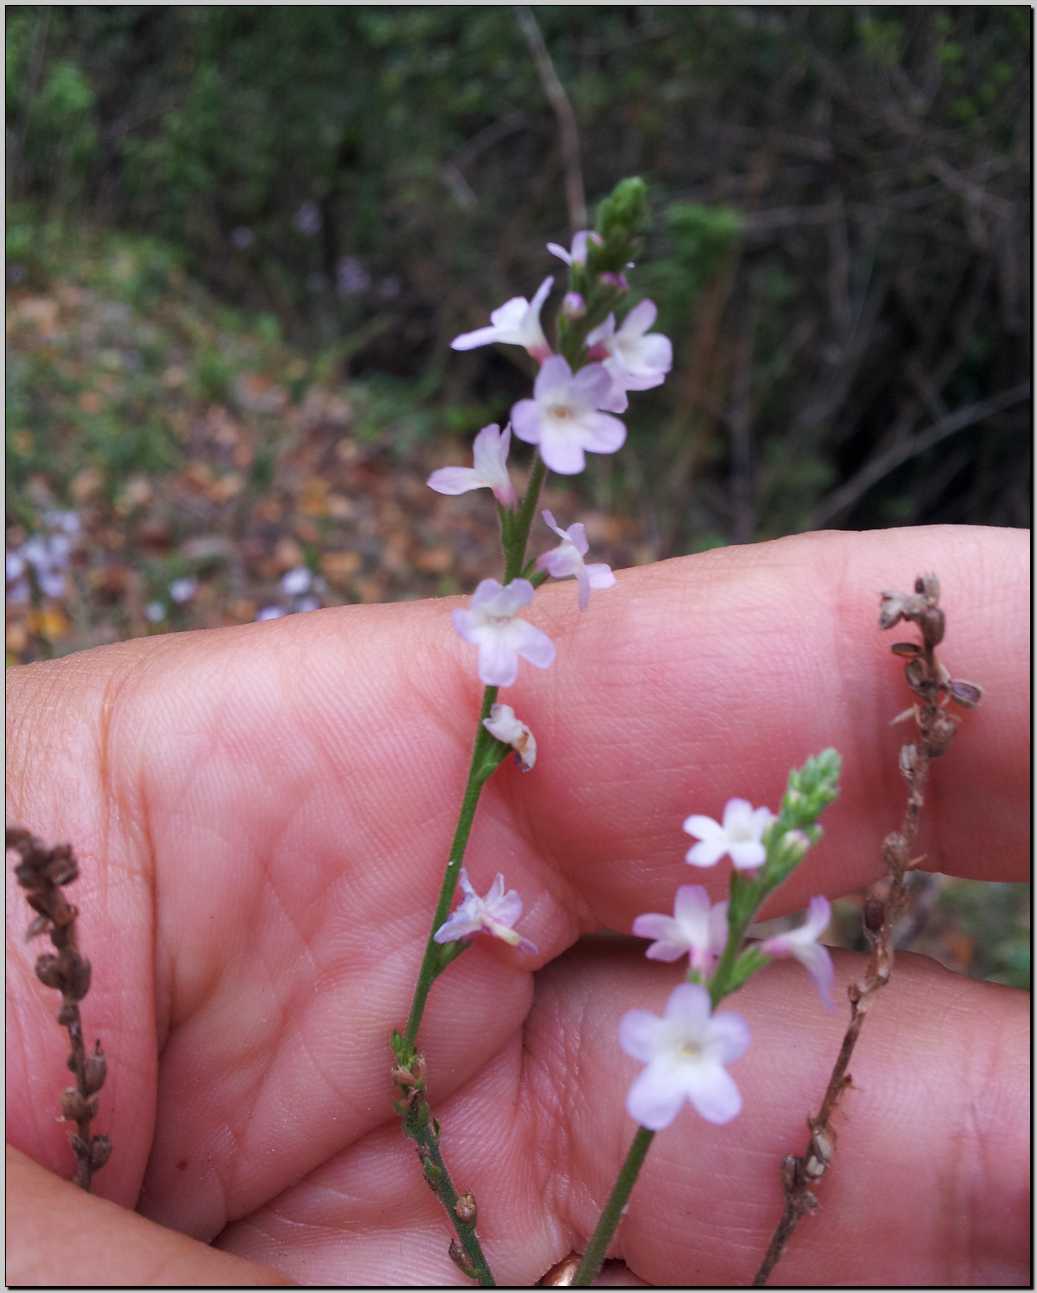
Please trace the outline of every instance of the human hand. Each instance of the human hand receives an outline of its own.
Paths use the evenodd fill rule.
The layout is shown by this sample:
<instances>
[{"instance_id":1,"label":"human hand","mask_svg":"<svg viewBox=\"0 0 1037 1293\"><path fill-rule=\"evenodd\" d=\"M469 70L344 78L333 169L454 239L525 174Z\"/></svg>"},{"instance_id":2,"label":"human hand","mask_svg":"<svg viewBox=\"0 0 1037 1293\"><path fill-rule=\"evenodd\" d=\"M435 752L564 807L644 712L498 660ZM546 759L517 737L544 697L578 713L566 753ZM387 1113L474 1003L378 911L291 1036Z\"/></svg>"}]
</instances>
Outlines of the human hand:
<instances>
[{"instance_id":1,"label":"human hand","mask_svg":"<svg viewBox=\"0 0 1037 1293\"><path fill-rule=\"evenodd\" d=\"M88 1044L100 1035L110 1062L97 1125L115 1144L96 1193L216 1249L173 1236L16 1161L9 1170L8 1277L12 1282L251 1283L264 1278L254 1267L230 1266L229 1252L305 1283L428 1284L464 1282L447 1257L448 1226L391 1109L389 1030L404 1021L449 843L481 690L443 602L330 610L263 625L132 642L9 674L9 819L77 851L81 944L95 971L83 1012ZM937 528L810 536L721 551L629 572L581 618L567 589L542 589L535 616L563 649L550 675L522 675L509 700L537 734L541 759L529 778L507 764L486 787L466 863L481 890L499 869L527 902L521 930L541 948L535 960L480 939L434 986L420 1037L452 1177L479 1198L482 1245L501 1283L528 1284L588 1238L632 1134L622 1098L637 1069L616 1047L618 1018L635 1005L658 1010L673 985L673 969L644 960L643 946L583 937L603 928L626 932L638 912L669 909L675 886L688 881L680 823L689 812L715 813L732 794L776 805L789 767L830 744L844 755L842 798L825 813L826 836L762 915L859 889L881 873L880 842L903 808L892 714L906 703L900 665L876 627L878 591L935 568L948 614L947 665L985 686L984 701L933 774L921 839L931 869L994 881L1027 878L1028 546L1023 532ZM1028 1260L1028 998L904 957L862 1040L820 1216L801 1225L780 1269L792 1284L1023 1282ZM781 1156L798 1149L846 1025L843 1009L826 1015L796 965L777 964L738 995L754 1041L733 1072L745 1102L739 1119L717 1128L685 1111L653 1148L618 1236L618 1251L636 1277L650 1282L724 1284L751 1280L781 1209ZM66 1078L52 995L33 978L25 909L8 876L8 1134L12 1145L54 1172L68 1173L72 1158L55 1110ZM840 984L858 972L859 957L836 957ZM727 875L695 872L718 899Z\"/></svg>"}]
</instances>

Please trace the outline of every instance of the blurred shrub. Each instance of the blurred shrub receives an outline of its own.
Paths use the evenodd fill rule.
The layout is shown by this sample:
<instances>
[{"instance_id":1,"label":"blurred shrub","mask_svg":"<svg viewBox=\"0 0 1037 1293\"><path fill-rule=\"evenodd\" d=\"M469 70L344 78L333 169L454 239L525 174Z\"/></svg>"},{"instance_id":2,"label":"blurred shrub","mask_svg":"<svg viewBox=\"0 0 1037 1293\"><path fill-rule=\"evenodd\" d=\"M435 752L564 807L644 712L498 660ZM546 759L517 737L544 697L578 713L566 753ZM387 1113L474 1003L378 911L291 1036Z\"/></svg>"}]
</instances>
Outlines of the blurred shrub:
<instances>
[{"instance_id":1,"label":"blurred shrub","mask_svg":"<svg viewBox=\"0 0 1037 1293\"><path fill-rule=\"evenodd\" d=\"M534 11L580 123L586 192L592 201L624 173L649 177L658 221L645 279L677 344L677 380L639 404L637 461L611 464L601 489L623 489L676 551L710 534L740 541L825 524L860 526L931 520L1027 524L1029 327L1029 11L1019 7L543 6ZM152 234L156 285L163 280L161 245L238 308L279 320L287 334L360 373L379 372L417 434L438 426L444 407L501 409L528 379L508 356L485 352L446 364L448 339L542 278L546 236L564 239L567 222L556 123L510 7L124 6L11 6L8 10L8 156L11 191L34 215L14 222L7 247L14 275L29 275L53 221L88 218ZM222 387L215 360L198 379Z\"/></svg>"}]
</instances>

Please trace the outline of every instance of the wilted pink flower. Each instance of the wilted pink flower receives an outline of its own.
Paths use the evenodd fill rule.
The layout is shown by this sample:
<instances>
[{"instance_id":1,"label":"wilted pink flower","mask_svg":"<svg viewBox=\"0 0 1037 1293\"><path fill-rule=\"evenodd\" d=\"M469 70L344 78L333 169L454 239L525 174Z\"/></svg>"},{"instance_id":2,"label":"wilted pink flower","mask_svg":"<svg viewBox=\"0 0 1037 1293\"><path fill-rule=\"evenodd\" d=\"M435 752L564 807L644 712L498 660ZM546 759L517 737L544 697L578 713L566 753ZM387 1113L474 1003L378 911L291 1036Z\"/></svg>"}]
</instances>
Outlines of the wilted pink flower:
<instances>
[{"instance_id":1,"label":"wilted pink flower","mask_svg":"<svg viewBox=\"0 0 1037 1293\"><path fill-rule=\"evenodd\" d=\"M726 854L730 856L735 867L742 870L754 869L762 865L766 858L766 850L762 840L764 832L774 819L774 815L765 807L754 810L749 802L735 797L726 803L722 825L709 817L698 815L688 816L683 825L684 831L702 841L687 851L686 862L701 867L712 866Z\"/></svg>"},{"instance_id":2,"label":"wilted pink flower","mask_svg":"<svg viewBox=\"0 0 1037 1293\"><path fill-rule=\"evenodd\" d=\"M533 399L519 400L512 408L512 423L516 435L526 442L539 445L544 462L552 470L561 474L577 474L585 467L585 452L612 453L621 447L626 437L626 429L621 420L601 410L617 408L617 395L613 381L601 364L584 366L575 376L564 358L553 356L544 362L536 379Z\"/></svg>"},{"instance_id":3,"label":"wilted pink flower","mask_svg":"<svg viewBox=\"0 0 1037 1293\"><path fill-rule=\"evenodd\" d=\"M513 927L522 914L523 905L520 895L515 891L505 891L503 874L498 873L485 898L479 897L470 882L466 869L462 867L460 873L460 884L465 896L460 904L433 936L435 941L442 944L452 942L466 936L485 933L534 955L537 951L536 945L516 932Z\"/></svg>"},{"instance_id":4,"label":"wilted pink flower","mask_svg":"<svg viewBox=\"0 0 1037 1293\"><path fill-rule=\"evenodd\" d=\"M706 890L701 886L681 885L676 892L673 916L651 913L639 915L633 923L633 935L656 940L645 952L646 958L672 962L688 954L691 969L707 977L723 950L728 936L727 916L728 904L723 902L711 906Z\"/></svg>"},{"instance_id":5,"label":"wilted pink flower","mask_svg":"<svg viewBox=\"0 0 1037 1293\"><path fill-rule=\"evenodd\" d=\"M831 915L831 909L828 900L822 896L816 896L810 900L806 919L803 925L795 929L764 940L759 946L759 950L772 957L792 956L802 964L814 980L824 1003L828 1008L832 1007L831 989L834 973L831 957L827 949L817 940L828 926Z\"/></svg>"},{"instance_id":6,"label":"wilted pink flower","mask_svg":"<svg viewBox=\"0 0 1037 1293\"><path fill-rule=\"evenodd\" d=\"M582 267L586 262L589 243L601 246L603 241L600 235L595 232L583 230L574 234L571 246L571 251L567 251L559 244L551 242L546 245L549 252L571 267Z\"/></svg>"},{"instance_id":7,"label":"wilted pink flower","mask_svg":"<svg viewBox=\"0 0 1037 1293\"><path fill-rule=\"evenodd\" d=\"M474 468L450 467L438 469L428 479L428 485L438 492L448 495L456 495L484 487L490 488L501 506L510 507L517 501L517 493L510 479L507 464L511 434L510 425L502 433L498 424L489 424L476 435L473 447Z\"/></svg>"},{"instance_id":8,"label":"wilted pink flower","mask_svg":"<svg viewBox=\"0 0 1037 1293\"><path fill-rule=\"evenodd\" d=\"M686 1098L706 1121L722 1125L738 1115L742 1104L739 1091L723 1066L739 1058L748 1047L750 1038L747 1022L735 1012L710 1013L710 998L705 986L683 982L671 993L662 1018L640 1009L627 1012L620 1021L619 1041L625 1053L648 1065L631 1086L626 1103L627 1112L642 1126L658 1131L673 1122Z\"/></svg>"},{"instance_id":9,"label":"wilted pink flower","mask_svg":"<svg viewBox=\"0 0 1037 1293\"><path fill-rule=\"evenodd\" d=\"M646 333L658 314L653 301L643 300L629 312L620 328L616 330L614 315L610 313L606 320L587 336L587 346L591 351L598 346L605 355L604 364L614 380L626 390L643 390L661 385L672 365L672 343L661 333Z\"/></svg>"},{"instance_id":10,"label":"wilted pink flower","mask_svg":"<svg viewBox=\"0 0 1037 1293\"><path fill-rule=\"evenodd\" d=\"M521 578L512 581L505 587L494 579L480 581L468 610L455 610L452 614L456 631L467 641L479 646L478 670L481 681L488 686L507 686L513 684L517 675L519 655L538 668L547 668L555 658L555 646L543 631L516 617L518 611L532 600L535 590L529 581Z\"/></svg>"},{"instance_id":11,"label":"wilted pink flower","mask_svg":"<svg viewBox=\"0 0 1037 1293\"><path fill-rule=\"evenodd\" d=\"M577 521L565 531L558 526L552 513L546 510L542 514L544 521L562 540L561 544L540 556L536 563L537 569L546 570L552 578L565 578L574 575L578 582L578 603L581 610L587 608L591 588L603 589L614 586L616 579L607 563L585 563L583 559L588 550L585 526Z\"/></svg>"},{"instance_id":12,"label":"wilted pink flower","mask_svg":"<svg viewBox=\"0 0 1037 1293\"><path fill-rule=\"evenodd\" d=\"M519 297L511 299L491 313L491 326L460 335L450 343L453 349L462 351L493 343L516 344L524 347L532 357L542 362L551 352L540 322L540 312L553 284L553 276L544 280L531 302Z\"/></svg>"},{"instance_id":13,"label":"wilted pink flower","mask_svg":"<svg viewBox=\"0 0 1037 1293\"><path fill-rule=\"evenodd\" d=\"M530 728L517 717L511 706L496 702L492 707L489 716L483 720L484 727L498 740L514 748L517 761L525 773L534 767L537 755L537 747L536 740Z\"/></svg>"}]
</instances>

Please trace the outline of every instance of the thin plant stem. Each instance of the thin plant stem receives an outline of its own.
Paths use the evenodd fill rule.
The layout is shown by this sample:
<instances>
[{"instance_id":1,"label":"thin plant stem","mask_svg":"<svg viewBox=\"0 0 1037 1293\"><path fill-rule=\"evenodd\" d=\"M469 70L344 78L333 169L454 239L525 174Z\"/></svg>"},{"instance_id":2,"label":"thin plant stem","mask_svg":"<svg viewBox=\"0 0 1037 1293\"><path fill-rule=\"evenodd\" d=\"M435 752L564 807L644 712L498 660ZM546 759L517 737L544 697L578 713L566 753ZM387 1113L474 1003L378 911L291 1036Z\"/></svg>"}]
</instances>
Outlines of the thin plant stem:
<instances>
[{"instance_id":1,"label":"thin plant stem","mask_svg":"<svg viewBox=\"0 0 1037 1293\"><path fill-rule=\"evenodd\" d=\"M485 780L480 774L486 753L493 740L481 722L489 715L497 694L497 687L487 687L484 693L468 776L448 861L416 985L404 1036L411 1045L415 1045L430 988L441 969L441 945L435 942L434 935L445 921L455 893L478 802Z\"/></svg>"},{"instance_id":2,"label":"thin plant stem","mask_svg":"<svg viewBox=\"0 0 1037 1293\"><path fill-rule=\"evenodd\" d=\"M611 1193L572 1282L573 1286L589 1287L601 1268L609 1245L623 1213L645 1158L656 1133L648 1128L639 1126Z\"/></svg>"},{"instance_id":3,"label":"thin plant stem","mask_svg":"<svg viewBox=\"0 0 1037 1293\"><path fill-rule=\"evenodd\" d=\"M398 1105L405 1133L415 1141L425 1178L442 1203L458 1238L451 1243L450 1256L462 1272L485 1288L496 1284L477 1235L475 1201L471 1195L458 1195L439 1147L440 1129L428 1103L423 1076L424 1062L417 1049L417 1040L432 983L465 946L456 943L438 944L434 935L445 922L458 885L462 865L483 786L500 762L500 745L484 726L498 695L498 686L487 686L483 694L468 773L452 842L404 1033L394 1041L397 1063L394 1073L405 1099ZM506 584L519 576L523 568L528 538L537 502L547 471L539 454L535 457L525 497L516 512L500 514Z\"/></svg>"}]
</instances>

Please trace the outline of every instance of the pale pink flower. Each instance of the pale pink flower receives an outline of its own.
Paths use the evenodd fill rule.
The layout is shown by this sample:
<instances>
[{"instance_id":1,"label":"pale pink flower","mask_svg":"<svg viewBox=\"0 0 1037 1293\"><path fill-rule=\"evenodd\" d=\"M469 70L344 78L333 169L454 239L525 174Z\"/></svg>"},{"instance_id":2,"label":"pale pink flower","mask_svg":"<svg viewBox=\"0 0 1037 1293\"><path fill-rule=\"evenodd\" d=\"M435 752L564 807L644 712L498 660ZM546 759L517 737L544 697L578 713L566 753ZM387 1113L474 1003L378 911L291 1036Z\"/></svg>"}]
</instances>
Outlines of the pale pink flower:
<instances>
[{"instance_id":1,"label":"pale pink flower","mask_svg":"<svg viewBox=\"0 0 1037 1293\"><path fill-rule=\"evenodd\" d=\"M610 453L617 451L626 439L626 428L619 419L602 410L619 407L615 385L602 364L584 366L574 376L566 360L558 355L544 361L536 379L533 399L519 400L512 408L512 423L516 435L526 442L539 445L544 464L559 474L577 474L585 467L585 452Z\"/></svg>"},{"instance_id":2,"label":"pale pink flower","mask_svg":"<svg viewBox=\"0 0 1037 1293\"><path fill-rule=\"evenodd\" d=\"M517 717L511 706L496 702L492 707L489 716L483 720L484 727L498 740L510 746L515 750L516 760L524 772L532 770L537 756L537 747L536 740L530 728Z\"/></svg>"},{"instance_id":3,"label":"pale pink flower","mask_svg":"<svg viewBox=\"0 0 1037 1293\"><path fill-rule=\"evenodd\" d=\"M673 916L655 913L641 914L634 920L633 935L656 940L645 952L646 958L672 962L688 954L691 969L705 976L709 975L724 949L728 934L727 915L728 905L725 901L711 906L706 890L701 886L682 885L677 889Z\"/></svg>"},{"instance_id":4,"label":"pale pink flower","mask_svg":"<svg viewBox=\"0 0 1037 1293\"><path fill-rule=\"evenodd\" d=\"M588 542L584 523L575 523L566 530L558 526L552 513L546 510L541 513L545 522L562 540L561 544L540 556L536 563L537 569L544 570L553 578L560 579L575 575L578 583L578 603L581 610L587 608L591 588L602 589L612 587L616 581L610 567L605 563L585 563L584 558L588 551Z\"/></svg>"},{"instance_id":5,"label":"pale pink flower","mask_svg":"<svg viewBox=\"0 0 1037 1293\"><path fill-rule=\"evenodd\" d=\"M713 866L727 853L737 869L748 870L760 867L766 859L766 850L762 840L764 832L776 818L766 807L755 809L746 800L733 798L725 806L723 824L703 815L690 815L683 824L684 831L701 841L687 852L686 862L701 867Z\"/></svg>"},{"instance_id":6,"label":"pale pink flower","mask_svg":"<svg viewBox=\"0 0 1037 1293\"><path fill-rule=\"evenodd\" d=\"M448 943L470 935L486 933L531 954L537 954L536 945L516 932L513 927L522 914L523 904L519 893L511 890L505 892L504 876L499 872L485 898L481 898L471 885L466 869L462 867L459 878L464 897L460 904L433 936L437 943Z\"/></svg>"},{"instance_id":7,"label":"pale pink flower","mask_svg":"<svg viewBox=\"0 0 1037 1293\"><path fill-rule=\"evenodd\" d=\"M620 328L616 329L614 315L610 313L606 320L588 335L586 343L592 354L597 346L605 356L604 365L617 384L628 390L643 390L661 385L672 366L672 343L663 334L646 332L656 318L657 310L653 301L643 300L629 312Z\"/></svg>"},{"instance_id":8,"label":"pale pink flower","mask_svg":"<svg viewBox=\"0 0 1037 1293\"><path fill-rule=\"evenodd\" d=\"M584 230L574 234L571 246L571 250L567 252L562 246L553 242L547 244L547 250L570 267L582 267L586 262L589 243L601 246L603 241L599 233Z\"/></svg>"},{"instance_id":9,"label":"pale pink flower","mask_svg":"<svg viewBox=\"0 0 1037 1293\"><path fill-rule=\"evenodd\" d=\"M711 1015L709 992L700 984L682 983L671 992L662 1018L640 1009L627 1012L620 1021L619 1040L624 1052L647 1065L630 1088L626 1103L627 1112L641 1125L653 1131L661 1130L673 1121L687 1099L708 1122L723 1124L736 1117L742 1107L740 1092L724 1066L740 1057L748 1048L750 1037L747 1021L733 1011Z\"/></svg>"},{"instance_id":10,"label":"pale pink flower","mask_svg":"<svg viewBox=\"0 0 1037 1293\"><path fill-rule=\"evenodd\" d=\"M487 579L480 582L473 596L470 609L453 611L452 616L456 630L465 640L479 647L478 671L481 681L488 686L507 686L513 684L517 675L519 655L538 668L547 668L555 659L555 647L547 635L517 616L518 611L532 600L535 591L529 580L518 578L504 587L497 580Z\"/></svg>"},{"instance_id":11,"label":"pale pink flower","mask_svg":"<svg viewBox=\"0 0 1037 1293\"><path fill-rule=\"evenodd\" d=\"M491 325L456 337L450 344L453 349L462 351L493 343L514 344L524 347L532 357L541 362L551 354L540 320L540 312L553 284L553 277L547 277L530 302L520 297L512 298L491 313Z\"/></svg>"},{"instance_id":12,"label":"pale pink flower","mask_svg":"<svg viewBox=\"0 0 1037 1293\"><path fill-rule=\"evenodd\" d=\"M507 460L510 446L511 430L510 426L501 431L498 424L489 424L475 436L473 448L473 468L447 467L436 470L428 479L427 484L436 491L446 495L458 495L478 488L489 487L502 507L511 507L517 502L517 493L508 473Z\"/></svg>"},{"instance_id":13,"label":"pale pink flower","mask_svg":"<svg viewBox=\"0 0 1037 1293\"><path fill-rule=\"evenodd\" d=\"M760 951L772 957L792 956L802 964L814 980L824 1003L828 1008L832 1008L831 987L835 976L830 953L818 940L828 925L831 917L831 909L828 900L821 895L810 899L806 920L800 927L764 940L759 946Z\"/></svg>"}]
</instances>

